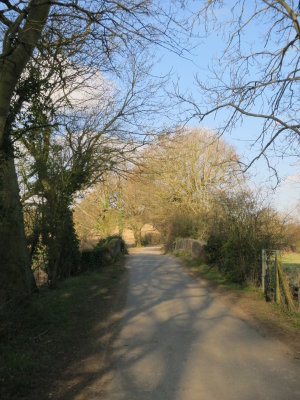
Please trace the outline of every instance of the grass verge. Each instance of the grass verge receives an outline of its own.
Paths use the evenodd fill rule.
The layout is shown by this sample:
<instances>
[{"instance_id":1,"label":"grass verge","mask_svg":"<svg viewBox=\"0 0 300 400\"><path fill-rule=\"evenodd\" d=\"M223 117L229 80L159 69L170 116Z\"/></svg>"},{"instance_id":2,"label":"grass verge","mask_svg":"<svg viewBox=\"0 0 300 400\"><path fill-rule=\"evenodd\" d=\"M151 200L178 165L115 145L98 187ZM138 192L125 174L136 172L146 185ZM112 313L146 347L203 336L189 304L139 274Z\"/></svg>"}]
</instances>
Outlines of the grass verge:
<instances>
[{"instance_id":1,"label":"grass verge","mask_svg":"<svg viewBox=\"0 0 300 400\"><path fill-rule=\"evenodd\" d=\"M66 369L75 352L74 350L83 344L87 339L94 326L106 318L112 303L115 290L124 272L123 260L116 264L94 272L86 273L59 283L58 287L54 290L45 289L15 310L9 310L1 316L0 325L0 400L50 398L46 394L52 390L51 386L60 373Z\"/></svg>"},{"instance_id":2,"label":"grass verge","mask_svg":"<svg viewBox=\"0 0 300 400\"><path fill-rule=\"evenodd\" d=\"M220 294L224 301L232 306L237 310L242 311L247 316L244 318L253 323L258 330L262 331L264 335L281 339L284 342L289 346L296 357L300 359L300 313L289 313L284 306L276 304L272 302L266 302L263 294L260 289L250 285L240 285L231 281L225 276L214 266L207 265L203 260L194 259L183 252L176 252L175 256L179 257L190 272L195 276L206 280L211 287Z\"/></svg>"},{"instance_id":3,"label":"grass verge","mask_svg":"<svg viewBox=\"0 0 300 400\"><path fill-rule=\"evenodd\" d=\"M242 285L232 282L230 279L220 272L216 266L206 264L205 261L194 258L186 252L180 250L173 253L175 256L180 258L184 263L186 267L188 267L189 271L195 275L206 279L225 288L240 291L244 291L246 292L252 289L250 285Z\"/></svg>"}]
</instances>

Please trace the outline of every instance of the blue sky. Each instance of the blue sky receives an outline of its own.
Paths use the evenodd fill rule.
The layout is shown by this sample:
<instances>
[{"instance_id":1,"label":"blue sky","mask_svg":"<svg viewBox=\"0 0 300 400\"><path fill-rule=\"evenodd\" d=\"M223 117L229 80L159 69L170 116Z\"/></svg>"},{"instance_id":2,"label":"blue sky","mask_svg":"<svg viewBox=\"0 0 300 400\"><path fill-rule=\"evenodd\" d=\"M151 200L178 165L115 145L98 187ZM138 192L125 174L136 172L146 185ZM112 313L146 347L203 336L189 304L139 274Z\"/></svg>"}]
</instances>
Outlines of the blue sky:
<instances>
[{"instance_id":1,"label":"blue sky","mask_svg":"<svg viewBox=\"0 0 300 400\"><path fill-rule=\"evenodd\" d=\"M209 73L208 67L211 61L212 57L220 56L224 44L224 40L221 35L214 33L203 39L194 39L193 43L197 45L189 59L182 58L175 54L161 49L156 55L159 61L154 70L156 74L165 74L171 70L173 82L177 82L182 92L190 92L197 101L201 101L197 93L196 87L194 79L197 73L204 81ZM267 194L268 199L279 211L290 212L297 216L296 208L297 202L300 201L300 166L299 159L291 158L280 158L270 154L269 158L272 164L276 169L280 178L281 182L275 190L271 190L275 185L275 180L263 159L258 160L248 172L250 179L250 184L254 187L262 187ZM241 125L237 127L230 133L226 133L224 137L226 141L233 145L243 161L248 162L256 156L259 152L259 145L253 146L253 142L260 127L259 120L249 119ZM222 118L222 112L216 119L210 118L202 122L201 126L216 129ZM257 32L253 26L249 32L250 36L257 37ZM199 125L199 121L194 120L189 123L194 127ZM219 14L227 15L228 9L222 9Z\"/></svg>"}]
</instances>

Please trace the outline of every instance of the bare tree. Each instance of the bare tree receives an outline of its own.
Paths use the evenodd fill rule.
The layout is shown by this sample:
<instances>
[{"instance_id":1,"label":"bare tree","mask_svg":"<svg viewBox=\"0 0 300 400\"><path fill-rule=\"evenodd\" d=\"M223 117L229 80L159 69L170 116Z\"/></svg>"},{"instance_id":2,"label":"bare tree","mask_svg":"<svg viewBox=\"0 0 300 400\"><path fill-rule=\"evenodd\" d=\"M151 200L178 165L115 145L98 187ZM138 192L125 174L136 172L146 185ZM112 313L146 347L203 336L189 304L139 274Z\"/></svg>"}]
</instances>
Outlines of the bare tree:
<instances>
[{"instance_id":1,"label":"bare tree","mask_svg":"<svg viewBox=\"0 0 300 400\"><path fill-rule=\"evenodd\" d=\"M299 156L300 123L299 116L300 99L299 95L300 73L299 65L300 61L300 18L299 2L295 0L286 1L282 0L256 0L252 1L240 0L235 2L214 0L201 2L203 6L195 16L208 27L213 23L214 31L218 28L223 34L225 44L223 52L211 66L211 75L206 79L199 74L196 81L199 90L201 94L201 101L195 101L192 96L177 93L181 100L189 103L192 116L202 121L207 117L218 114L223 121L219 127L220 134L233 128L248 118L256 119L261 121L261 130L253 133L253 145L259 145L260 149L254 159L245 166L247 170L259 157L264 157L270 167L268 152L274 150L288 156L292 155Z\"/></svg>"},{"instance_id":2,"label":"bare tree","mask_svg":"<svg viewBox=\"0 0 300 400\"><path fill-rule=\"evenodd\" d=\"M87 2L83 0L69 1L41 0L9 0L1 2L0 15L0 31L2 43L2 53L0 57L0 222L0 246L1 272L0 302L30 293L35 286L29 263L29 259L26 244L22 211L19 198L17 178L14 163L14 152L11 133L15 121L15 117L26 103L27 94L16 91L29 61L34 58L51 59L54 67L59 71L61 64L66 60L74 66L83 65L91 72L95 68L105 72L117 73L120 62L125 56L138 50L144 49L154 43L174 50L182 48L174 33L179 25L174 24L173 14L168 10L164 10L157 1L146 1L132 2L131 0L113 1L96 0ZM61 74L60 79L67 86L67 79Z\"/></svg>"},{"instance_id":3,"label":"bare tree","mask_svg":"<svg viewBox=\"0 0 300 400\"><path fill-rule=\"evenodd\" d=\"M238 182L243 180L240 176L240 166L238 157L233 148L229 146L226 142L218 137L214 132L204 129L178 129L176 133L163 135L159 139L156 143L145 156L147 165L145 175L149 174L150 180L152 175L157 186L156 190L164 199L165 204L172 205L177 209L184 209L195 215L202 210L207 210L211 207L214 195L216 191L226 190L228 191L237 186Z\"/></svg>"},{"instance_id":4,"label":"bare tree","mask_svg":"<svg viewBox=\"0 0 300 400\"><path fill-rule=\"evenodd\" d=\"M195 130L179 129L174 133L161 134L143 153L143 160L130 189L130 201L131 207L128 211L129 216L140 228L146 223L151 223L162 235L163 239L174 241L176 235L187 235L188 225L194 230L193 235L205 240L207 226L206 219L213 208L217 193L224 191L230 192L235 190L243 180L237 155L231 147L214 133L207 130ZM178 228L178 232L171 232L175 224ZM125 201L125 216L127 206Z\"/></svg>"},{"instance_id":5,"label":"bare tree","mask_svg":"<svg viewBox=\"0 0 300 400\"><path fill-rule=\"evenodd\" d=\"M55 69L52 77L50 72L39 74L33 65L29 75L34 75L38 91L33 96L27 109L17 115L13 136L22 144L23 157L31 158L31 163L25 175L26 189L24 194L25 198L37 197L41 202L37 206L40 212L35 228L35 235L30 235L35 242L31 243L31 254L38 238L42 237L42 243L47 249L48 261L46 269L48 276L49 284L54 285L59 278L67 277L78 271L79 250L70 209L77 193L102 180L108 171L112 171L116 174L123 174L126 163L133 158L133 152L144 143L134 137L144 132L143 126L147 117L144 113L146 108L148 113L154 103L152 97L156 89L144 75L147 70L145 62L141 66L134 56L121 73L123 90L117 87L110 87L108 82L98 73L98 79L91 82L85 75L85 68L79 77L86 80L77 87L78 77L69 80L68 94L57 82ZM98 85L93 88L92 83L96 81ZM24 85L28 84L26 75ZM46 74L47 80L43 82Z\"/></svg>"}]
</instances>

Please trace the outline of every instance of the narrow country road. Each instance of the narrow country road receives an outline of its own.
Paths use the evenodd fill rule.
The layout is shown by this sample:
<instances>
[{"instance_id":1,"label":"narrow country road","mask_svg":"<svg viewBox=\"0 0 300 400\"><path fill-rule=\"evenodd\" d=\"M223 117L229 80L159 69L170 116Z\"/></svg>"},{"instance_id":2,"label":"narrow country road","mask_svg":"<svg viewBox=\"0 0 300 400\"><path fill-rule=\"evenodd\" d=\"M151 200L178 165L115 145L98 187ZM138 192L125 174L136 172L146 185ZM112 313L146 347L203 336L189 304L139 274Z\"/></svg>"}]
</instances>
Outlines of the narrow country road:
<instances>
[{"instance_id":1,"label":"narrow country road","mask_svg":"<svg viewBox=\"0 0 300 400\"><path fill-rule=\"evenodd\" d=\"M130 280L127 300L118 338L113 345L114 368L106 388L104 400L269 400L300 400L300 361L289 357L284 351L284 347L273 341L263 337L239 318L203 285L187 274L174 258L162 255L157 248L147 248L134 251L128 258L127 266L130 270Z\"/></svg>"}]
</instances>

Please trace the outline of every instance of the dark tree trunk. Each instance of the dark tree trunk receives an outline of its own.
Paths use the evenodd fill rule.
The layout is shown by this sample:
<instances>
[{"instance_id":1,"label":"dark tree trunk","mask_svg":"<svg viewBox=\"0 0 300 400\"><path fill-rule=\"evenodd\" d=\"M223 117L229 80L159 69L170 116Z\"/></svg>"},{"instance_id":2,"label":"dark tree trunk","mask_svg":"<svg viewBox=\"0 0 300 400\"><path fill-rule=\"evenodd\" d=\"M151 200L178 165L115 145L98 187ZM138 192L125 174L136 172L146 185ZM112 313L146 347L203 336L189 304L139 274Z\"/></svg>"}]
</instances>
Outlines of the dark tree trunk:
<instances>
[{"instance_id":1,"label":"dark tree trunk","mask_svg":"<svg viewBox=\"0 0 300 400\"><path fill-rule=\"evenodd\" d=\"M132 228L134 237L136 244L137 247L141 247L142 245L142 241L141 228L137 227L133 227L135 228Z\"/></svg>"},{"instance_id":2,"label":"dark tree trunk","mask_svg":"<svg viewBox=\"0 0 300 400\"><path fill-rule=\"evenodd\" d=\"M0 148L0 279L0 305L12 299L18 299L28 295L36 288L35 281L31 270L28 249L27 250L22 210L19 196L19 192L16 172L14 163L13 152L10 144L6 142L6 146Z\"/></svg>"},{"instance_id":3,"label":"dark tree trunk","mask_svg":"<svg viewBox=\"0 0 300 400\"><path fill-rule=\"evenodd\" d=\"M18 40L8 42L4 40L2 48L3 53L0 62L0 264L0 300L1 304L9 299L20 298L31 293L35 285L33 275L30 268L28 250L26 244L23 218L19 195L17 178L14 163L14 156L9 138L10 129L7 123L13 95L18 81L32 55L35 47L40 39L42 30L47 20L51 3L40 0L31 0L28 5L28 10L23 27L19 31Z\"/></svg>"}]
</instances>

